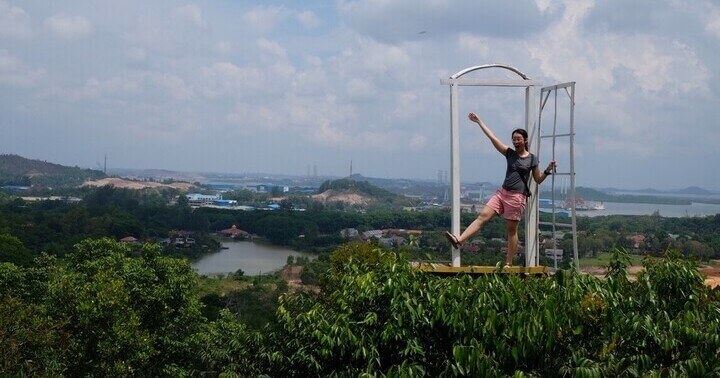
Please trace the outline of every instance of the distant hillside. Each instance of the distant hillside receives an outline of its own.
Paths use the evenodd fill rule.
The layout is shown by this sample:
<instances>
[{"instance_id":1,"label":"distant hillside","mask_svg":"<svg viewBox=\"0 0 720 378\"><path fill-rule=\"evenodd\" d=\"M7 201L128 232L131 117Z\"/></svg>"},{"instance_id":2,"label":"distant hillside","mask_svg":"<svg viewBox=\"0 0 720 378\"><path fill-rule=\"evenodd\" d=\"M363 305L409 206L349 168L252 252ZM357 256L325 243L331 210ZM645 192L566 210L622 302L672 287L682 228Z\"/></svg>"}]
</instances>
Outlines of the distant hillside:
<instances>
[{"instance_id":1,"label":"distant hillside","mask_svg":"<svg viewBox=\"0 0 720 378\"><path fill-rule=\"evenodd\" d=\"M710 195L714 194L714 193L705 189L695 186L691 186L684 189L673 191L673 193L681 194L702 195Z\"/></svg>"},{"instance_id":2,"label":"distant hillside","mask_svg":"<svg viewBox=\"0 0 720 378\"><path fill-rule=\"evenodd\" d=\"M640 203L663 204L685 205L689 205L691 201L683 198L667 197L663 197L658 195L610 194L590 188L580 187L576 187L576 195L586 200L606 202L625 203ZM543 191L542 194L543 198L549 198L551 194L551 191ZM563 198L567 195L559 193L561 192L556 189L556 198Z\"/></svg>"},{"instance_id":3,"label":"distant hillside","mask_svg":"<svg viewBox=\"0 0 720 378\"><path fill-rule=\"evenodd\" d=\"M701 195L709 195L718 194L711 191L695 186L690 186L683 189L671 190L659 190L651 188L639 189L621 189L612 187L604 188L599 189L604 192L613 193L635 193L643 195L654 194L678 194Z\"/></svg>"},{"instance_id":4,"label":"distant hillside","mask_svg":"<svg viewBox=\"0 0 720 378\"><path fill-rule=\"evenodd\" d=\"M358 181L348 178L329 181L325 181L320 187L317 193L313 198L323 201L335 201L344 202L357 205L387 204L397 206L406 206L411 204L411 201L407 198L393 193L387 190L371 184L366 181Z\"/></svg>"},{"instance_id":5,"label":"distant hillside","mask_svg":"<svg viewBox=\"0 0 720 378\"><path fill-rule=\"evenodd\" d=\"M64 166L39 160L28 159L17 155L5 154L0 154L0 185L22 185L31 186L35 185L55 187L70 186L76 186L81 184L88 179L97 179L105 177L103 172L95 170Z\"/></svg>"}]
</instances>

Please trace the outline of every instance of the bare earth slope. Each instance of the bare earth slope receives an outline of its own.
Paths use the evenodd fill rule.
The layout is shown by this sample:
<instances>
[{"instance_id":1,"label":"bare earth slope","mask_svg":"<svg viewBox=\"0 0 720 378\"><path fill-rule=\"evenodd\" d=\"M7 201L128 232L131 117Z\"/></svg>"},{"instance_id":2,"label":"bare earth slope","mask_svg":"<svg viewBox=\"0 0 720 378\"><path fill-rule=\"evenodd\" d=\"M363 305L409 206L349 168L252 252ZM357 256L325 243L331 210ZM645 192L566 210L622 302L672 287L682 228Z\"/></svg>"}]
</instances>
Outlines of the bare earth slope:
<instances>
[{"instance_id":1,"label":"bare earth slope","mask_svg":"<svg viewBox=\"0 0 720 378\"><path fill-rule=\"evenodd\" d=\"M372 200L370 197L361 195L359 194L331 189L319 194L317 194L312 196L313 199L322 202L343 202L352 205L368 205Z\"/></svg>"},{"instance_id":2,"label":"bare earth slope","mask_svg":"<svg viewBox=\"0 0 720 378\"><path fill-rule=\"evenodd\" d=\"M105 178L100 180L86 181L82 186L100 187L110 185L119 188L137 189L154 188L173 188L184 191L188 191L195 186L193 184L185 182L177 182L169 184L164 184L155 182L133 181L120 178Z\"/></svg>"}]
</instances>

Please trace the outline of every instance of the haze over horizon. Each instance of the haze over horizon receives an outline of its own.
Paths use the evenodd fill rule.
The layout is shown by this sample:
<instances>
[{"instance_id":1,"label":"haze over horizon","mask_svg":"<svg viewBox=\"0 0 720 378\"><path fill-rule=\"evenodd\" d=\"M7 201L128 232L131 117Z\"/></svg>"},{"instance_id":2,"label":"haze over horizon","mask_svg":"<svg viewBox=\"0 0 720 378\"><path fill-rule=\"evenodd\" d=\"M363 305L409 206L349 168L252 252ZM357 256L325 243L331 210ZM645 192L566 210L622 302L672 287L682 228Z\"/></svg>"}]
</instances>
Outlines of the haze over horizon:
<instances>
[{"instance_id":1,"label":"haze over horizon","mask_svg":"<svg viewBox=\"0 0 720 378\"><path fill-rule=\"evenodd\" d=\"M108 168L163 169L186 172L257 172L303 176L316 167L319 175L347 176L351 160L354 173L383 178L436 179L439 170L449 171L449 89L439 81L471 65L505 63L548 85L577 81L575 117L577 186L596 187L678 189L693 186L720 191L720 175L712 165L720 160L719 97L720 4L711 0L661 1L526 0L508 3L485 1L415 2L407 0L309 1L240 1L81 1L65 2L0 0L0 152L67 165L98 168L107 154ZM523 123L523 97L520 88L461 88L460 110L462 182L502 182L505 161L464 115L477 111L501 139L510 144L510 131ZM559 95L558 126L567 127L567 106ZM567 145L560 142L559 170L567 170ZM552 114L544 113L543 128L552 124ZM549 160L544 139L541 165ZM493 75L510 78L506 72L494 71Z\"/></svg>"}]
</instances>

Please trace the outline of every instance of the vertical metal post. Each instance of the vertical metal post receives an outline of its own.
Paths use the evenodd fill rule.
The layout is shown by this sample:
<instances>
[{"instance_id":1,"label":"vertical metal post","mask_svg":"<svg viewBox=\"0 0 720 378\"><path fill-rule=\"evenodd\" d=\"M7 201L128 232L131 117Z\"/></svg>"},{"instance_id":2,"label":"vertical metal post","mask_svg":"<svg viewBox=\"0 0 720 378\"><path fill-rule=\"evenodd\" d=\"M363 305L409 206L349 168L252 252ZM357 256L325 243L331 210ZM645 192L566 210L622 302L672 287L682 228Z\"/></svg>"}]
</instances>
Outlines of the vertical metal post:
<instances>
[{"instance_id":1,"label":"vertical metal post","mask_svg":"<svg viewBox=\"0 0 720 378\"><path fill-rule=\"evenodd\" d=\"M451 232L455 235L460 235L460 157L459 144L460 140L459 136L458 115L458 87L455 83L450 85L451 97L451 128L450 132L451 140L451 206L452 210L451 221ZM460 267L461 263L460 258L460 250L452 247L452 267Z\"/></svg>"},{"instance_id":2,"label":"vertical metal post","mask_svg":"<svg viewBox=\"0 0 720 378\"><path fill-rule=\"evenodd\" d=\"M554 199L555 201L554 189L555 187L554 182L556 175L552 175L552 186L551 188L553 192L552 197L553 202L552 225L553 257L554 269L558 270L557 269L557 245L556 214L554 210ZM552 143L552 160L555 160L556 156L555 156L557 136L557 94L558 90L554 90L554 113L553 120Z\"/></svg>"},{"instance_id":3,"label":"vertical metal post","mask_svg":"<svg viewBox=\"0 0 720 378\"><path fill-rule=\"evenodd\" d=\"M570 87L570 102L571 100L570 109L570 168L571 190L572 190L571 197L574 202L576 197L575 188L575 178L574 155L574 118L575 96L575 86L574 83ZM577 238L576 211L576 206L572 205L572 221L573 243L575 269L579 270L578 242Z\"/></svg>"},{"instance_id":4,"label":"vertical metal post","mask_svg":"<svg viewBox=\"0 0 720 378\"><path fill-rule=\"evenodd\" d=\"M533 267L539 265L539 258L538 253L539 249L538 220L538 208L539 204L538 197L538 185L532 178L530 174L530 189L533 194L528 200L525 213L525 267ZM531 113L534 105L534 92L533 87L525 87L525 123L531 148L536 156L539 156L539 136L536 129L534 119Z\"/></svg>"}]
</instances>

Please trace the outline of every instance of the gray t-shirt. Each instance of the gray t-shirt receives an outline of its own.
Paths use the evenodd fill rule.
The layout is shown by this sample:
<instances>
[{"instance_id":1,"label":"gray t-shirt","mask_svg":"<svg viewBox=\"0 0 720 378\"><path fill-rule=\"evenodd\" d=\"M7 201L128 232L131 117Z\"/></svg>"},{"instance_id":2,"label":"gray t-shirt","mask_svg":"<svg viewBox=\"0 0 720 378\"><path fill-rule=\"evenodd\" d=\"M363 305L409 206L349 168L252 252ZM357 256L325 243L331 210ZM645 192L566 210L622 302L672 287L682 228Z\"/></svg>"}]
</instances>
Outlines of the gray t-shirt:
<instances>
[{"instance_id":1,"label":"gray t-shirt","mask_svg":"<svg viewBox=\"0 0 720 378\"><path fill-rule=\"evenodd\" d=\"M526 193L526 188L523 177L529 186L529 177L531 172L539 163L535 155L531 153L527 156L521 158L513 148L508 148L506 152L507 167L506 172L506 176L502 186L505 189L512 192L521 193Z\"/></svg>"}]
</instances>

